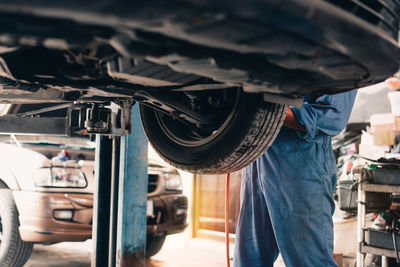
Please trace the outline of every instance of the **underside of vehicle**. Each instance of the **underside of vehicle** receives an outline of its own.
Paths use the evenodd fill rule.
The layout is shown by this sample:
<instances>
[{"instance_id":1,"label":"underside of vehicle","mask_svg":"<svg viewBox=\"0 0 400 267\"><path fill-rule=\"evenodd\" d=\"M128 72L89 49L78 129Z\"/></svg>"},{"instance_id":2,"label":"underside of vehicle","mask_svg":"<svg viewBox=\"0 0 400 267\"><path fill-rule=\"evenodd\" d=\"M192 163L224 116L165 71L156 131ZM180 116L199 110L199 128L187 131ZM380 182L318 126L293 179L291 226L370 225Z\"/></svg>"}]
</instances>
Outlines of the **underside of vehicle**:
<instances>
[{"instance_id":1,"label":"underside of vehicle","mask_svg":"<svg viewBox=\"0 0 400 267\"><path fill-rule=\"evenodd\" d=\"M148 138L160 155L174 166L193 172L222 173L237 170L252 162L271 145L282 125L287 105L302 105L304 95L343 92L381 81L397 71L399 54L397 41L400 5L397 0L294 0L216 1L187 0L177 1L154 0L146 1L34 1L13 0L0 2L0 102L25 104L50 103L80 105L80 109L90 110L84 119L93 118L95 122L103 121L102 110L112 102L121 107L123 129L129 132L129 116L132 104L139 102L143 126ZM88 133L101 132L102 128L88 123L92 130ZM34 112L23 116L35 116Z\"/></svg>"}]
</instances>

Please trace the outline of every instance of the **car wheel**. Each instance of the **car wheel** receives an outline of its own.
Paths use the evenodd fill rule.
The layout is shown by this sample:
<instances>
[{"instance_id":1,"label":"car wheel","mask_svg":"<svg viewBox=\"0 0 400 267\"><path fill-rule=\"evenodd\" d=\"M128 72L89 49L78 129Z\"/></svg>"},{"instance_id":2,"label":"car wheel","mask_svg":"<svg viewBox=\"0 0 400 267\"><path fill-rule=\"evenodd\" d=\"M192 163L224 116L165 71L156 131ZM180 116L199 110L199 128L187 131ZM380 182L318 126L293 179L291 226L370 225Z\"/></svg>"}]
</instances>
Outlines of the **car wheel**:
<instances>
[{"instance_id":1,"label":"car wheel","mask_svg":"<svg viewBox=\"0 0 400 267\"><path fill-rule=\"evenodd\" d=\"M166 238L166 234L162 234L164 235L158 236L153 235L147 236L146 245L146 257L149 258L157 254L161 249L164 243Z\"/></svg>"},{"instance_id":2,"label":"car wheel","mask_svg":"<svg viewBox=\"0 0 400 267\"><path fill-rule=\"evenodd\" d=\"M18 212L16 208L11 190L7 189L0 189L0 232L1 230L0 239L0 266L5 267L13 266L14 267L19 267L24 265L29 258L32 251L33 243L27 242L22 241L19 232L19 225Z\"/></svg>"},{"instance_id":3,"label":"car wheel","mask_svg":"<svg viewBox=\"0 0 400 267\"><path fill-rule=\"evenodd\" d=\"M149 141L161 157L175 167L191 172L202 173L226 173L239 170L251 163L264 153L273 142L280 130L286 113L286 106L265 102L261 94L248 94L239 89L237 91L233 90L221 97L226 103L212 112L218 117L212 119L213 123L204 127L191 124L156 109L141 104L140 110L143 126ZM210 108L204 108L209 112Z\"/></svg>"}]
</instances>

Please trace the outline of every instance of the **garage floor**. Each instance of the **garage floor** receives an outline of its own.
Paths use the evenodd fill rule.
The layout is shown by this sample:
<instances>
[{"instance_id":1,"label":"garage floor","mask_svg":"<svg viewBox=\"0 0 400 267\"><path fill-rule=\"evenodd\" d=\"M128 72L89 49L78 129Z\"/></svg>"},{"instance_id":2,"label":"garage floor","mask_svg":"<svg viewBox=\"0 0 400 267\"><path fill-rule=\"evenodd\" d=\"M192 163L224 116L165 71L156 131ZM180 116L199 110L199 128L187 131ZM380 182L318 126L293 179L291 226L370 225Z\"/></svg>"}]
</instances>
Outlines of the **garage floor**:
<instances>
[{"instance_id":1,"label":"garage floor","mask_svg":"<svg viewBox=\"0 0 400 267\"><path fill-rule=\"evenodd\" d=\"M205 266L212 267L221 267L225 266L225 246L223 242L214 241L203 239L199 239L185 238L184 234L176 234L168 237L164 246L160 253L159 253L146 263L146 267L184 267L188 266L195 267ZM90 267L90 253L92 245L91 240L80 243L62 243L48 246L40 245L36 245L29 261L25 266L28 267ZM280 258L274 267L285 267ZM233 244L230 249L233 253Z\"/></svg>"},{"instance_id":2,"label":"garage floor","mask_svg":"<svg viewBox=\"0 0 400 267\"><path fill-rule=\"evenodd\" d=\"M187 229L185 233L168 236L165 244L162 250L150 260L145 263L147 267L201 267L205 266L210 267L225 267L225 246L224 242L195 238L190 238L190 233ZM36 245L29 261L25 266L30 267L90 267L90 259L91 255L92 241L88 240L89 241L76 243L68 242L48 246L40 245ZM357 251L354 247L356 244L356 218L348 220L342 221L337 218L341 218L340 211L337 210L334 217L336 233L335 234L335 251L348 255L352 251ZM283 267L285 266L280 256L273 267ZM234 244L231 244L231 255L233 255Z\"/></svg>"}]
</instances>

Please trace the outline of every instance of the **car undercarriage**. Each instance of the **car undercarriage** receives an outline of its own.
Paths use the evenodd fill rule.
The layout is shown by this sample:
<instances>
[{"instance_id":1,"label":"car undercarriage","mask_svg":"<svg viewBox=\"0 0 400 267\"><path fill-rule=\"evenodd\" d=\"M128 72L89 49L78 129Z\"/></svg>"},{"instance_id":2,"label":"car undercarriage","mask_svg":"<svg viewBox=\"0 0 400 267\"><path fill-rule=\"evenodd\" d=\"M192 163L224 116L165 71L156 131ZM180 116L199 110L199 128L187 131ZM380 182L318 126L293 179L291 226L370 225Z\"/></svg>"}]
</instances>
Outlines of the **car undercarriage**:
<instances>
[{"instance_id":1,"label":"car undercarriage","mask_svg":"<svg viewBox=\"0 0 400 267\"><path fill-rule=\"evenodd\" d=\"M112 103L120 109L112 128L117 123L121 134L130 131L129 116L133 104L140 103L142 121L148 139L163 158L175 166L192 172L221 173L237 170L252 162L267 149L279 132L288 105L301 106L305 95L314 94L338 93L382 81L398 70L399 49L397 41L399 4L397 0L366 1L362 0L301 0L280 1L276 0L238 1L201 1L197 0L171 1L156 0L143 2L133 1L44 1L34 2L18 0L14 1L0 1L0 102L18 104L50 103L54 109L68 107L70 116L75 110L86 122L75 127L79 132L109 134L112 122L107 111ZM39 113L31 112L22 116L35 116Z\"/></svg>"}]
</instances>

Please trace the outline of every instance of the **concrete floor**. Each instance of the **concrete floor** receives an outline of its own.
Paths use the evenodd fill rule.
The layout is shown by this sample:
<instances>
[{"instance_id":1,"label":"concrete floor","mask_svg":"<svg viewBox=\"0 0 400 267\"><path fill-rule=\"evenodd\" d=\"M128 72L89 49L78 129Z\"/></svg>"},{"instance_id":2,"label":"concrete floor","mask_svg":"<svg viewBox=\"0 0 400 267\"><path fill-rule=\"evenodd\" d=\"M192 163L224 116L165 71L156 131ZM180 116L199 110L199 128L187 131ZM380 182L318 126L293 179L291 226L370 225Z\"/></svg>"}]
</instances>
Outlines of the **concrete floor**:
<instances>
[{"instance_id":1,"label":"concrete floor","mask_svg":"<svg viewBox=\"0 0 400 267\"><path fill-rule=\"evenodd\" d=\"M31 256L25 266L28 267L68 267L90 267L91 248L92 246L91 240L84 242L66 242L53 245L35 245Z\"/></svg>"},{"instance_id":2,"label":"concrete floor","mask_svg":"<svg viewBox=\"0 0 400 267\"><path fill-rule=\"evenodd\" d=\"M168 237L162 250L150 260L146 262L146 267L201 267L205 266L210 267L221 267L226 266L225 259L225 246L224 242L212 241L213 240L185 238L185 234L176 234ZM48 246L40 245L35 245L34 250L31 257L25 266L30 267L90 267L90 262L92 242L89 240L85 242L77 243L67 242ZM285 267L280 257L274 267ZM233 255L233 245L231 245L231 255Z\"/></svg>"},{"instance_id":3,"label":"concrete floor","mask_svg":"<svg viewBox=\"0 0 400 267\"><path fill-rule=\"evenodd\" d=\"M190 233L187 229L185 233L168 236L162 250L150 260L146 262L146 267L201 267L205 266L210 267L222 267L226 266L225 259L225 243L223 242L197 238L190 238ZM92 240L77 243L67 242L48 246L40 245L35 245L31 258L25 266L28 267L90 267L90 261L92 245ZM355 218L347 220L341 220L341 215L339 210L334 216L335 228L335 252L355 257L356 245L356 226L357 222ZM285 266L280 256L273 267L283 267ZM349 258L350 264L344 264L344 266L353 266L354 262ZM230 244L231 255L233 255L234 245Z\"/></svg>"}]
</instances>

